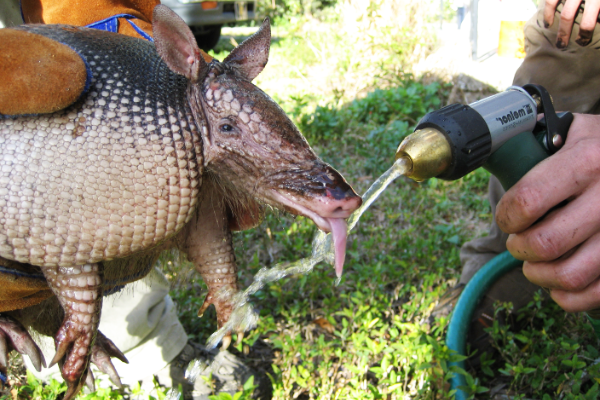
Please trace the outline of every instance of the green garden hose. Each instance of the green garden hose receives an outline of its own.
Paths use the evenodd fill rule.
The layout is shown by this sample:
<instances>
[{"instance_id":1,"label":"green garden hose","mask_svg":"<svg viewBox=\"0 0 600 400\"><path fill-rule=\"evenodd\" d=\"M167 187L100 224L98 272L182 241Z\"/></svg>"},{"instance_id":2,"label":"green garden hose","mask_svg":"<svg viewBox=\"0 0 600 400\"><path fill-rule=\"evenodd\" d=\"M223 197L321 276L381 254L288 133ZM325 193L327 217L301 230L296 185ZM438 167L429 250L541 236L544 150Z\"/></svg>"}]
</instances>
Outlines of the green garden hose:
<instances>
[{"instance_id":1,"label":"green garden hose","mask_svg":"<svg viewBox=\"0 0 600 400\"><path fill-rule=\"evenodd\" d=\"M446 339L446 343L449 349L454 350L457 354L465 355L466 347L466 341L471 320L478 303L493 283L506 273L521 265L522 261L516 259L507 251L498 255L483 266L471 279L465 287L459 298L452 314L447 333ZM455 372L451 380L451 390L456 389L455 400L466 400L469 396L460 388L466 386L466 380L464 375ZM451 362L449 366L456 366L464 369L464 361L459 361L455 362Z\"/></svg>"}]
</instances>

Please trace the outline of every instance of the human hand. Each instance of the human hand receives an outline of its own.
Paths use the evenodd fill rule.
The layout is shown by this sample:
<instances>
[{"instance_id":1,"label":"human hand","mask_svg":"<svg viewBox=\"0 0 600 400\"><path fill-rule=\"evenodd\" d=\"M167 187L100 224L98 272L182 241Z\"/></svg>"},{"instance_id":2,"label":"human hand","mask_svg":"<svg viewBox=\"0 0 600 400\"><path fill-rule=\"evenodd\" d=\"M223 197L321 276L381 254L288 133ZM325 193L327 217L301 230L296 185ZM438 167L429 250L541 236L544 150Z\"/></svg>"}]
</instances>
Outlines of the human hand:
<instances>
[{"instance_id":1,"label":"human hand","mask_svg":"<svg viewBox=\"0 0 600 400\"><path fill-rule=\"evenodd\" d=\"M560 19L557 36L556 46L559 48L565 48L569 42L573 26L574 21L582 0L566 0L560 15ZM600 8L600 0L586 0L585 3L582 17L580 23L579 35L576 39L576 43L582 46L588 45L592 38L594 29L596 25ZM544 10L544 21L546 28L553 24L556 10L559 0L546 0Z\"/></svg>"},{"instance_id":2,"label":"human hand","mask_svg":"<svg viewBox=\"0 0 600 400\"><path fill-rule=\"evenodd\" d=\"M530 171L501 198L496 211L496 220L500 228L510 235L506 246L513 256L524 261L523 272L531 282L550 289L552 298L565 310L571 312L590 310L600 306L600 116L576 114L563 148L554 155L541 162ZM553 209L566 200L567 204L559 208Z\"/></svg>"}]
</instances>

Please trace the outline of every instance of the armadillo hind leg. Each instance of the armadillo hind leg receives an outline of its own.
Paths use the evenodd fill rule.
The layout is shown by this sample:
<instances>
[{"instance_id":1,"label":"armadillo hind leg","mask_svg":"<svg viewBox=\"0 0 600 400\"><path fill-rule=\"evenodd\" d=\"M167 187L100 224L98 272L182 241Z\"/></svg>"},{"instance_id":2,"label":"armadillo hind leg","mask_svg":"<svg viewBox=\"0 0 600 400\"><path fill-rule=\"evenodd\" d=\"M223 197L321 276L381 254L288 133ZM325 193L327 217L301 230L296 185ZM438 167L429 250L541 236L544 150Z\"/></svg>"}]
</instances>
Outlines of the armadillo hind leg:
<instances>
[{"instance_id":1,"label":"armadillo hind leg","mask_svg":"<svg viewBox=\"0 0 600 400\"><path fill-rule=\"evenodd\" d=\"M46 367L46 365L43 354L40 349L23 326L18 322L9 316L0 314L0 380L5 381L7 375L8 359L8 355L12 349L23 355L27 355L36 369L40 371L42 366Z\"/></svg>"},{"instance_id":2,"label":"armadillo hind leg","mask_svg":"<svg viewBox=\"0 0 600 400\"><path fill-rule=\"evenodd\" d=\"M64 311L64 319L55 336L56 354L50 364L51 366L60 361L62 375L68 386L64 399L70 399L76 395L84 383L89 367L92 345L98 330L102 300L102 268L100 264L86 264L86 265L66 267L43 267L42 270L50 287L58 299Z\"/></svg>"},{"instance_id":3,"label":"armadillo hind leg","mask_svg":"<svg viewBox=\"0 0 600 400\"><path fill-rule=\"evenodd\" d=\"M193 218L182 233L183 237L181 249L187 256L189 261L193 263L208 287L208 293L198 313L200 317L212 303L216 310L219 329L229 320L233 309L233 295L237 293L237 269L229 226L226 206L218 195L214 195L212 190L206 190L197 212L197 216ZM230 334L223 339L223 347L227 347L231 340Z\"/></svg>"}]
</instances>

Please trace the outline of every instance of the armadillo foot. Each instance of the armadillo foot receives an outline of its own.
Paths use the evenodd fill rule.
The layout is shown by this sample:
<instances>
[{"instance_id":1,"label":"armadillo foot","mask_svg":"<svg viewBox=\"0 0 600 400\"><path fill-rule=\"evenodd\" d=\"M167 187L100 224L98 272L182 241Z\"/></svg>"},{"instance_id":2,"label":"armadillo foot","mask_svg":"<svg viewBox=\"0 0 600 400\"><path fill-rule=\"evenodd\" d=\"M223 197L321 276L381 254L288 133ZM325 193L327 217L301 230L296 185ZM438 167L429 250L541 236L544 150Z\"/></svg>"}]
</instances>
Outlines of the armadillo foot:
<instances>
[{"instance_id":1,"label":"armadillo foot","mask_svg":"<svg viewBox=\"0 0 600 400\"><path fill-rule=\"evenodd\" d=\"M62 365L61 370L62 375L68 387L64 399L70 399L76 395L84 384L88 372L91 353L90 349L93 339L93 330L90 324L81 323L79 314L74 314L66 317L55 338L56 353L50 364L52 366L60 361Z\"/></svg>"},{"instance_id":2,"label":"armadillo foot","mask_svg":"<svg viewBox=\"0 0 600 400\"><path fill-rule=\"evenodd\" d=\"M198 312L198 316L201 317L206 310L211 304L215 306L217 317L217 324L219 329L223 327L230 319L234 305L233 300L233 296L236 292L236 289L232 287L222 287L212 290L210 289L201 307ZM229 332L222 338L222 349L226 350L232 342L231 332ZM243 335L243 332L235 332L239 334Z\"/></svg>"},{"instance_id":3,"label":"armadillo foot","mask_svg":"<svg viewBox=\"0 0 600 400\"><path fill-rule=\"evenodd\" d=\"M102 302L102 272L100 264L89 264L80 266L47 268L42 269L50 286L56 295L66 315L55 337L56 354L50 364L51 365L61 362L61 372L68 388L63 400L68 400L74 397L85 383L88 376L89 365L92 354L91 350L97 333Z\"/></svg>"},{"instance_id":4,"label":"armadillo foot","mask_svg":"<svg viewBox=\"0 0 600 400\"><path fill-rule=\"evenodd\" d=\"M8 355L12 349L23 355L27 355L30 359L36 370L40 371L42 366L46 367L46 363L43 354L38 346L33 340L25 328L18 322L12 318L5 315L0 315L0 373L6 378L8 363Z\"/></svg>"},{"instance_id":5,"label":"armadillo foot","mask_svg":"<svg viewBox=\"0 0 600 400\"><path fill-rule=\"evenodd\" d=\"M128 364L128 361L124 354L117 348L111 340L107 338L99 331L91 353L91 362L95 364L100 371L108 375L111 382L121 389L122 385L118 374L111 360L111 356L117 358L123 362Z\"/></svg>"}]
</instances>

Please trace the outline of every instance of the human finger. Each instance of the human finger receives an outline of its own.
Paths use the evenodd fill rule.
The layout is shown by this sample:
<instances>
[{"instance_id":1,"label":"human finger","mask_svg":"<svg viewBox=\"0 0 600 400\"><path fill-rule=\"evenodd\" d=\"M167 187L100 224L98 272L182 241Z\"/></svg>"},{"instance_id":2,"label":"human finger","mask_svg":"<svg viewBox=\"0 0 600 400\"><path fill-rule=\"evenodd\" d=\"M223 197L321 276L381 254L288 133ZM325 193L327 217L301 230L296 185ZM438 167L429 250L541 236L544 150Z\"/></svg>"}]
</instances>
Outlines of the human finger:
<instances>
[{"instance_id":1,"label":"human finger","mask_svg":"<svg viewBox=\"0 0 600 400\"><path fill-rule=\"evenodd\" d=\"M524 231L516 234L510 235L507 241L507 248L516 258L531 261L550 261L555 260L596 234L600 231L600 209L597 205L597 200L600 196L600 183L594 183L588 187L580 194L574 197L565 205L550 212L539 221Z\"/></svg>"},{"instance_id":2,"label":"human finger","mask_svg":"<svg viewBox=\"0 0 600 400\"><path fill-rule=\"evenodd\" d=\"M547 28L553 24L557 6L559 2L559 0L547 0L545 1L544 12L544 24L546 28Z\"/></svg>"},{"instance_id":3,"label":"human finger","mask_svg":"<svg viewBox=\"0 0 600 400\"><path fill-rule=\"evenodd\" d=\"M563 309L568 312L578 312L594 310L600 308L600 280L597 280L583 290L578 292L572 292L556 289L550 291L550 294L553 300Z\"/></svg>"},{"instance_id":4,"label":"human finger","mask_svg":"<svg viewBox=\"0 0 600 400\"><path fill-rule=\"evenodd\" d=\"M598 156L600 152L600 141L591 142L590 140L581 140L576 145L562 150L538 164L532 169L501 198L496 211L496 220L501 230L509 234L520 233L532 225L552 209L563 201L581 193L595 180L600 178L595 165L599 163Z\"/></svg>"},{"instance_id":5,"label":"human finger","mask_svg":"<svg viewBox=\"0 0 600 400\"><path fill-rule=\"evenodd\" d=\"M597 248L600 244L600 232L590 238L585 242L564 256L554 261L548 261L534 262L526 261L523 265L523 273L531 282L543 287L564 291L573 292L579 292L585 289L600 277L600 253Z\"/></svg>"},{"instance_id":6,"label":"human finger","mask_svg":"<svg viewBox=\"0 0 600 400\"><path fill-rule=\"evenodd\" d=\"M560 49L562 48L566 48L569 42L569 41L573 27L573 25L581 0L566 0L566 1L560 14L560 20L558 28L556 43L556 47Z\"/></svg>"},{"instance_id":7,"label":"human finger","mask_svg":"<svg viewBox=\"0 0 600 400\"><path fill-rule=\"evenodd\" d=\"M593 36L593 33L597 23L600 10L600 0L586 0L585 6L581 20L580 25L579 33L576 39L576 43L582 46L589 44Z\"/></svg>"}]
</instances>

